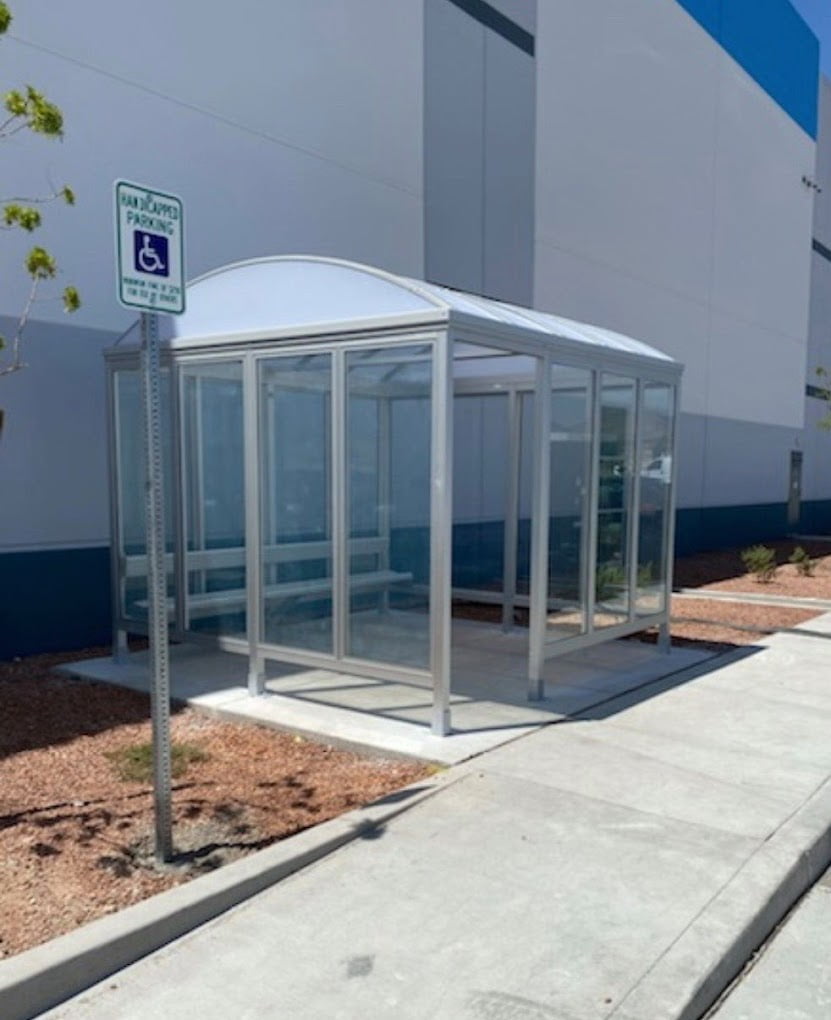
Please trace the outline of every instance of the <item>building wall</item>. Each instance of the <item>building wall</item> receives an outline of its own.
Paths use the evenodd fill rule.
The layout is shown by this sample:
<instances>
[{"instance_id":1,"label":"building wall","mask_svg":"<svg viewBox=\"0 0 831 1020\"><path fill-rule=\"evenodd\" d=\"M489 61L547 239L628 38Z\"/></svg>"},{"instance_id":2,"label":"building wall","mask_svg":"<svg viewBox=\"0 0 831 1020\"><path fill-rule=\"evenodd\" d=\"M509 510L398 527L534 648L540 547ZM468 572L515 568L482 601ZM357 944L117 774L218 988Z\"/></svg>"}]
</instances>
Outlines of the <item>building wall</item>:
<instances>
[{"instance_id":1,"label":"building wall","mask_svg":"<svg viewBox=\"0 0 831 1020\"><path fill-rule=\"evenodd\" d=\"M43 236L84 298L83 310L68 320L57 305L40 304L30 330L25 371L0 382L7 423L0 445L0 656L67 643L67 633L106 639L106 546L108 540L102 350L133 318L114 301L111 182L121 176L176 191L185 199L189 275L255 255L296 251L344 257L553 311L632 334L684 361L679 538L682 550L768 537L784 531L790 451L805 449L805 521L819 521L831 496L828 438L815 429L821 402L804 394L816 362L831 366L831 261L812 247L812 237L831 253L831 86L823 85L816 173L816 42L786 0L545 0L348 0L286 0L274 5L241 0L231 15L212 21L194 0L171 4L149 0L131 22L118 4L85 0L69 5L27 0L2 45L0 89L31 81L63 105L68 133L62 145L19 135L6 143L5 186L15 195L69 181L79 194L76 209L50 208ZM17 267L26 243L8 238L0 250L0 315L13 316L25 298ZM495 501L484 492L480 509L465 500L465 519L488 518ZM83 607L75 595L84 576L96 578L96 598ZM825 190L817 196L801 179L816 176Z\"/></svg>"},{"instance_id":2,"label":"building wall","mask_svg":"<svg viewBox=\"0 0 831 1020\"><path fill-rule=\"evenodd\" d=\"M786 70L771 68L772 60L786 65L794 53L768 45L768 66L760 68L754 52L735 53L740 35L733 8L727 29L732 53L719 40L719 4L668 3L634 0L623 9L602 0L568 0L540 7L537 28L538 95L535 300L538 306L631 333L680 359L685 365L682 406L679 547L726 544L737 538L730 522L742 505L777 505L782 511L756 517L760 538L781 532L787 495L790 451L802 439L811 263L811 228L814 192L803 184L802 175L813 176L816 146L806 97L805 66L789 94ZM769 29L785 20L794 35L793 47L813 57L816 83L816 43L786 4ZM745 32L759 32L753 9L745 7ZM714 17L706 28L705 5Z\"/></svg>"}]
</instances>

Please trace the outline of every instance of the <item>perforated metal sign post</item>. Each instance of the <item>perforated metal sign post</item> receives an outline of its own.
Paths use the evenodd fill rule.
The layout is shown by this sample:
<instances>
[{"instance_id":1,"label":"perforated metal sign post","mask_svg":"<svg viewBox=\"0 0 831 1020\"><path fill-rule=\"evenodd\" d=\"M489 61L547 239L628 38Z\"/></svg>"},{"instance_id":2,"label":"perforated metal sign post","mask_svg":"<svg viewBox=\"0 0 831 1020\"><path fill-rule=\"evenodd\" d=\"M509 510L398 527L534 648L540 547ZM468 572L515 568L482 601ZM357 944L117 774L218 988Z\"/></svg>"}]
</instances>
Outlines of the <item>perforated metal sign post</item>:
<instances>
[{"instance_id":1,"label":"perforated metal sign post","mask_svg":"<svg viewBox=\"0 0 831 1020\"><path fill-rule=\"evenodd\" d=\"M170 860L173 852L171 790L170 688L162 449L160 351L157 311L169 314L181 314L185 307L183 232L183 208L180 198L122 180L115 183L115 208L118 299L125 307L141 309L141 354L145 465L145 503L148 603L148 619L155 817L155 857L162 863Z\"/></svg>"}]
</instances>

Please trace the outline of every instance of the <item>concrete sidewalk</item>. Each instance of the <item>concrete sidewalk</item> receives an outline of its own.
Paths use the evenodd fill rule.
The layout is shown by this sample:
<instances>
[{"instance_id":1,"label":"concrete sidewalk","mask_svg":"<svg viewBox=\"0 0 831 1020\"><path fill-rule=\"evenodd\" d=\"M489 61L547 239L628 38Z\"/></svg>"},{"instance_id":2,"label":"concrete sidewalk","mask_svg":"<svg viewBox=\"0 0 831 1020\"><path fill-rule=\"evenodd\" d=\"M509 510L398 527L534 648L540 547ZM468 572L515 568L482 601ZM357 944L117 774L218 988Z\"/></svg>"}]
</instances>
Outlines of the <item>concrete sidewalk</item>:
<instances>
[{"instance_id":1,"label":"concrete sidewalk","mask_svg":"<svg viewBox=\"0 0 831 1020\"><path fill-rule=\"evenodd\" d=\"M798 896L822 873L831 855L831 639L787 634L651 685L487 753L461 769L465 777L371 833L47 1014L51 1018L239 1018L473 1020L691 1020L703 1013ZM809 630L831 634L831 615L810 621Z\"/></svg>"}]
</instances>

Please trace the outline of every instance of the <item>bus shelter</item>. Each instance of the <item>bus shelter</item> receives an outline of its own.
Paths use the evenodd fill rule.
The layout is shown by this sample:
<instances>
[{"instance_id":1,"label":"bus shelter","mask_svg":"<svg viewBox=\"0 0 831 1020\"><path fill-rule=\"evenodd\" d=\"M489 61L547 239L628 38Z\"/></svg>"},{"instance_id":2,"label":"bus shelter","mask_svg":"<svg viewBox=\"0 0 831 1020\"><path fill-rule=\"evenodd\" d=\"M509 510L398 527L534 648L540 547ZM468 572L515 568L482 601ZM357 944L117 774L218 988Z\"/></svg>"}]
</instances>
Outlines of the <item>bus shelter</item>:
<instances>
[{"instance_id":1,"label":"bus shelter","mask_svg":"<svg viewBox=\"0 0 831 1020\"><path fill-rule=\"evenodd\" d=\"M489 633L513 631L524 636L530 699L543 697L545 662L560 654L655 627L668 648L680 364L642 343L603 329L335 259L289 256L251 260L219 269L189 284L187 313L162 322L166 558L171 635L178 640L204 642L247 656L249 692L263 694L267 659L432 687L432 732L449 734L454 628L477 625L486 645ZM106 354L109 392L113 603L116 655L125 653L127 632L146 633L148 612L139 350L134 329Z\"/></svg>"}]
</instances>

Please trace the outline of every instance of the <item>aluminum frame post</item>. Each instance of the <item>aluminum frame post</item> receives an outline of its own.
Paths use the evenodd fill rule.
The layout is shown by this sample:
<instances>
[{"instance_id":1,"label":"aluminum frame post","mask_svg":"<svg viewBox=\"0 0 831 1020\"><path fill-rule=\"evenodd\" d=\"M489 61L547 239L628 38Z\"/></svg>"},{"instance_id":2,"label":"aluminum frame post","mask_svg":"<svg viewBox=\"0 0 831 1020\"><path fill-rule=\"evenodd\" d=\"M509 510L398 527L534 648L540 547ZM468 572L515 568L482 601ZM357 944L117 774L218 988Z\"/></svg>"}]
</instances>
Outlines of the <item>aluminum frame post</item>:
<instances>
[{"instance_id":1,"label":"aluminum frame post","mask_svg":"<svg viewBox=\"0 0 831 1020\"><path fill-rule=\"evenodd\" d=\"M643 418L642 407L644 396L643 378L636 378L635 383L635 404L633 416L632 430L631 462L629 466L630 480L630 492L627 537L627 551L628 561L627 582L629 602L627 616L629 622L634 622L637 617L640 544L640 514L641 492L640 471Z\"/></svg>"},{"instance_id":2,"label":"aluminum frame post","mask_svg":"<svg viewBox=\"0 0 831 1020\"><path fill-rule=\"evenodd\" d=\"M145 498L146 541L148 569L148 624L150 651L150 677L155 821L155 857L161 863L169 861L173 853L172 834L169 650L168 641L168 615L166 581L161 414L160 348L157 316L152 313L141 313L141 328L142 392L146 483Z\"/></svg>"},{"instance_id":3,"label":"aluminum frame post","mask_svg":"<svg viewBox=\"0 0 831 1020\"><path fill-rule=\"evenodd\" d=\"M533 484L529 634L528 697L530 701L542 700L545 695L543 673L545 650L548 592L551 448L551 373L549 356L539 358L536 371L534 414L534 469Z\"/></svg>"},{"instance_id":4,"label":"aluminum frame post","mask_svg":"<svg viewBox=\"0 0 831 1020\"><path fill-rule=\"evenodd\" d=\"M258 366L253 354L247 353L242 362L242 381L244 436L245 541L246 583L246 618L249 662L247 680L249 695L258 696L265 693L265 662L261 650L261 627L263 600L260 480L259 476L260 456L260 420Z\"/></svg>"},{"instance_id":5,"label":"aluminum frame post","mask_svg":"<svg viewBox=\"0 0 831 1020\"><path fill-rule=\"evenodd\" d=\"M520 503L521 437L521 419L522 399L515 388L508 393L508 473L503 543L503 595L502 630L507 633L513 629L517 589L517 550L519 527Z\"/></svg>"},{"instance_id":6,"label":"aluminum frame post","mask_svg":"<svg viewBox=\"0 0 831 1020\"><path fill-rule=\"evenodd\" d=\"M671 654L671 599L673 584L675 531L676 527L678 467L678 442L680 411L681 385L680 379L675 385L668 385L673 403L671 419L671 433L669 446L671 455L670 489L663 534L665 563L664 622L659 625L658 638L658 647L666 654Z\"/></svg>"},{"instance_id":7,"label":"aluminum frame post","mask_svg":"<svg viewBox=\"0 0 831 1020\"><path fill-rule=\"evenodd\" d=\"M453 343L445 333L433 344L431 464L430 632L430 660L433 688L431 731L436 736L448 736L452 729L450 701L451 679L452 601L452 535L453 519L452 496L453 420Z\"/></svg>"},{"instance_id":8,"label":"aluminum frame post","mask_svg":"<svg viewBox=\"0 0 831 1020\"><path fill-rule=\"evenodd\" d=\"M332 451L332 480L331 484L333 569L332 574L333 650L335 658L340 662L349 652L350 595L350 558L349 553L351 522L348 518L349 505L348 490L348 429L349 425L346 352L339 350L331 354L332 389L331 400L331 428L329 440Z\"/></svg>"}]
</instances>

